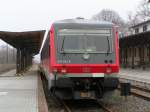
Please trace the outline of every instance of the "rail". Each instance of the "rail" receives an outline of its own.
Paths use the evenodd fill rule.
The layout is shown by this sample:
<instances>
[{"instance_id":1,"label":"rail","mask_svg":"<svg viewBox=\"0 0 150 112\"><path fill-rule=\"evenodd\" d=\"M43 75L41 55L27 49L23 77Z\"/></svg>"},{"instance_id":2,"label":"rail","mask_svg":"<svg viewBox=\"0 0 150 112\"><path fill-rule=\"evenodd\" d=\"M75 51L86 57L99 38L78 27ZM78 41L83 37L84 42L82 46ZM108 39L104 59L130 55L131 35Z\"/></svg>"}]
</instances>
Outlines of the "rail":
<instances>
[{"instance_id":1,"label":"rail","mask_svg":"<svg viewBox=\"0 0 150 112\"><path fill-rule=\"evenodd\" d=\"M96 110L98 112L103 112L101 111L108 112L114 112L112 111L108 108L101 102L97 100L95 100L95 102L98 106L95 108L93 109ZM67 104L65 101L62 101L63 106L66 111L67 112L72 112L77 110L75 109L71 109ZM88 109L87 107L85 111L89 111L89 107Z\"/></svg>"},{"instance_id":2,"label":"rail","mask_svg":"<svg viewBox=\"0 0 150 112\"><path fill-rule=\"evenodd\" d=\"M150 101L150 87L149 89L150 84L143 81L139 81L131 79L121 78L120 77L121 81L126 81L131 83L131 94L144 99ZM121 87L117 88L120 89L120 88Z\"/></svg>"}]
</instances>

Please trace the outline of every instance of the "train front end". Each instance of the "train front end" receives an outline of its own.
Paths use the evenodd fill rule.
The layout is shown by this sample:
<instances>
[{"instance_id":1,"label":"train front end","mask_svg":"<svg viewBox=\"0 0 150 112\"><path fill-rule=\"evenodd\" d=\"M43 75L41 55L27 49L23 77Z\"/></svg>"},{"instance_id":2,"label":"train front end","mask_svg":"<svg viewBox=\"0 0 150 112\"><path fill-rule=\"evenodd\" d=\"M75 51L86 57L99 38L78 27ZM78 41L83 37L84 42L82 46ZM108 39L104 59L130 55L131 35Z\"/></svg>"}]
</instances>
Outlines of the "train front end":
<instances>
[{"instance_id":1,"label":"train front end","mask_svg":"<svg viewBox=\"0 0 150 112\"><path fill-rule=\"evenodd\" d=\"M67 20L54 23L51 29L50 36L50 54L51 58L50 61L51 83L51 90L59 97L63 99L81 99L90 98L94 99L97 98L101 98L106 90L111 90L115 89L118 85L118 80L116 76L119 70L118 41L118 34L113 24L106 22L96 22L84 20Z\"/></svg>"}]
</instances>

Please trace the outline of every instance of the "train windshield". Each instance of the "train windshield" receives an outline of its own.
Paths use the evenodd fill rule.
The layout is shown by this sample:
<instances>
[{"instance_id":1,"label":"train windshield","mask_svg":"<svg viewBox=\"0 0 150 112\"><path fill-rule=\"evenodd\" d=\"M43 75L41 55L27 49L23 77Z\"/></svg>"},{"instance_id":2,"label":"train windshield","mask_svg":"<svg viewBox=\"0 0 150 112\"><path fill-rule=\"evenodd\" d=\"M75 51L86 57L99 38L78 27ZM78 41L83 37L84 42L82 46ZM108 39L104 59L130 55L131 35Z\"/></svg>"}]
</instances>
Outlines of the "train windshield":
<instances>
[{"instance_id":1,"label":"train windshield","mask_svg":"<svg viewBox=\"0 0 150 112\"><path fill-rule=\"evenodd\" d=\"M112 38L111 29L103 29L91 30L75 29L61 29L63 30L59 30L58 35L58 39L62 40L61 41L61 45L60 52L65 53L111 53L112 51Z\"/></svg>"}]
</instances>

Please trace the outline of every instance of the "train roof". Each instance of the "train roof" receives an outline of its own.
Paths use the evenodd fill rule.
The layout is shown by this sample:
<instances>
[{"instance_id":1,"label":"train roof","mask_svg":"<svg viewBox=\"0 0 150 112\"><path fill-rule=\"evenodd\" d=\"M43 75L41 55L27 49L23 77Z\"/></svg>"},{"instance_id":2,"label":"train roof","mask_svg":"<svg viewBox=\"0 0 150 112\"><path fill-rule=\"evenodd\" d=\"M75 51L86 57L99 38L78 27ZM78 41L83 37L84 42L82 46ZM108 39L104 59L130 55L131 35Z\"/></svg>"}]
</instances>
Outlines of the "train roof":
<instances>
[{"instance_id":1,"label":"train roof","mask_svg":"<svg viewBox=\"0 0 150 112\"><path fill-rule=\"evenodd\" d=\"M56 23L57 25L60 24L58 25L65 24L77 24L86 25L84 24L89 25L97 25L95 26L100 25L107 26L108 27L112 27L113 25L113 23L106 21L101 21L91 20L85 19L81 19L75 18L77 19L67 19L54 22L54 26Z\"/></svg>"}]
</instances>

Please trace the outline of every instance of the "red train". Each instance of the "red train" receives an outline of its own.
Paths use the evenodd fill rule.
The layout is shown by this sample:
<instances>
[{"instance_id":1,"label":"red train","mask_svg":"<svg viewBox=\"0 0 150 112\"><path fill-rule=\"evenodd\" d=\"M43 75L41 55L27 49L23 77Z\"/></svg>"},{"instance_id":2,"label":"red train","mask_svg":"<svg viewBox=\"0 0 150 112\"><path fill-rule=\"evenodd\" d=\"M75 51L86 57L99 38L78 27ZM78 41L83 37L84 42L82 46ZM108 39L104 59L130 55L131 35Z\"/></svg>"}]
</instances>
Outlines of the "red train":
<instances>
[{"instance_id":1,"label":"red train","mask_svg":"<svg viewBox=\"0 0 150 112\"><path fill-rule=\"evenodd\" d=\"M118 85L118 79L116 76L119 71L119 65L118 36L118 32L116 28L112 23L106 22L100 22L82 19L70 19L54 22L48 34L41 53L41 70L45 75L48 82L48 89L57 96L63 99L70 99L101 98L105 92L116 89Z\"/></svg>"}]
</instances>

